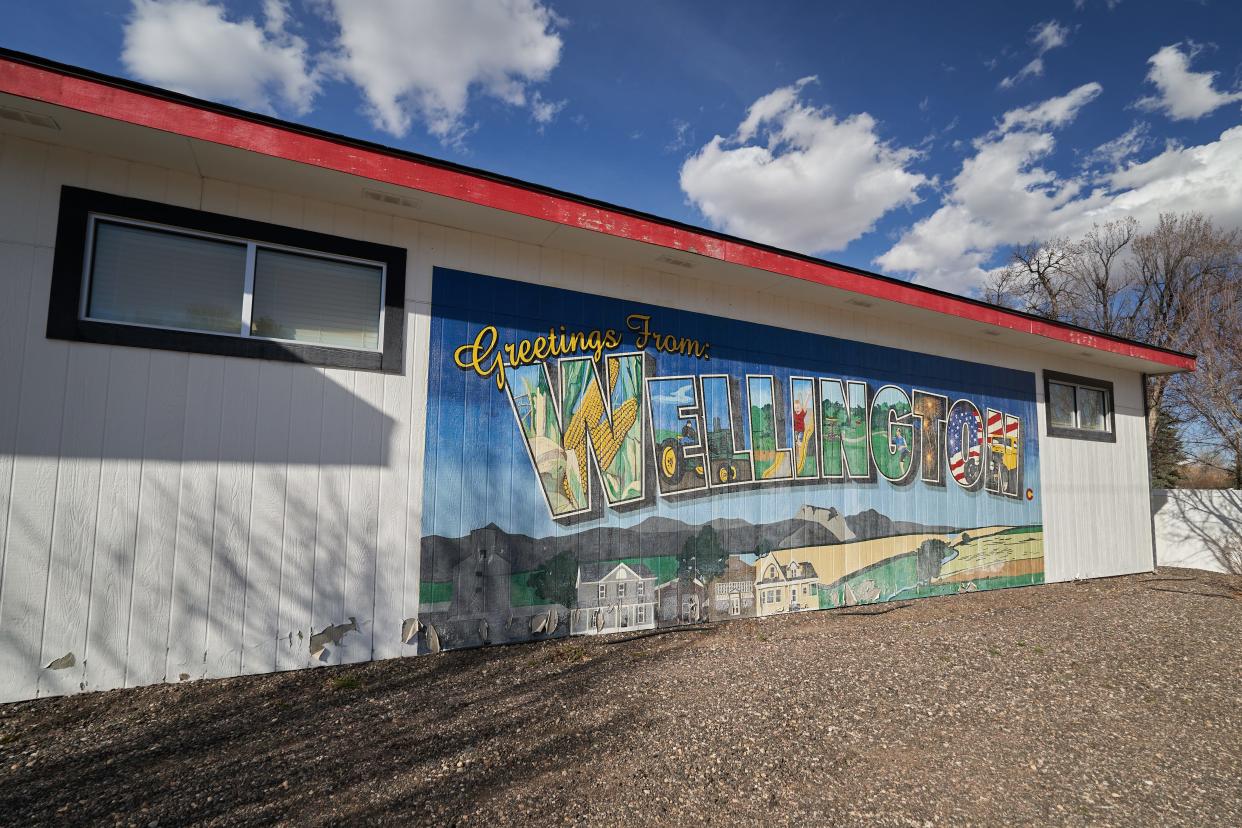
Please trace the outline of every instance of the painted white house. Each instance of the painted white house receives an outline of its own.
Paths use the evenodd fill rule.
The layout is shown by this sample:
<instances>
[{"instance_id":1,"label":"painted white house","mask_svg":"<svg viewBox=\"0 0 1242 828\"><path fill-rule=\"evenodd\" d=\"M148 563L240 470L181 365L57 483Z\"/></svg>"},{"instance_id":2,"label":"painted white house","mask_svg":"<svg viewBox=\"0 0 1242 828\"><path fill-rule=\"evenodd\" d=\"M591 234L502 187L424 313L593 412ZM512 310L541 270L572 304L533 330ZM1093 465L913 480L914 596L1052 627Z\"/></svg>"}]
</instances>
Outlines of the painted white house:
<instances>
[{"instance_id":1,"label":"painted white house","mask_svg":"<svg viewBox=\"0 0 1242 828\"><path fill-rule=\"evenodd\" d=\"M657 599L656 577L644 564L634 564L605 562L582 565L579 569L577 584L577 607L571 618L571 633L593 635L655 628Z\"/></svg>"},{"instance_id":2,"label":"painted white house","mask_svg":"<svg viewBox=\"0 0 1242 828\"><path fill-rule=\"evenodd\" d=\"M1137 573L1153 568L1143 376L1192 370L1195 359L467 167L331 134L14 52L0 51L0 701L380 659L529 635L528 617L577 594L572 633L652 628L657 578L640 566L597 572L562 562L602 560L638 532L666 559L694 542L752 553L762 532L793 520L825 583L848 575L830 549L848 533L877 567L906 555L911 526L1007 526L1030 551L1021 566L991 561L979 588ZM744 592L709 588L718 618L758 613L751 580ZM850 532L812 517L837 506ZM592 622L591 610L612 608L614 617Z\"/></svg>"}]
</instances>

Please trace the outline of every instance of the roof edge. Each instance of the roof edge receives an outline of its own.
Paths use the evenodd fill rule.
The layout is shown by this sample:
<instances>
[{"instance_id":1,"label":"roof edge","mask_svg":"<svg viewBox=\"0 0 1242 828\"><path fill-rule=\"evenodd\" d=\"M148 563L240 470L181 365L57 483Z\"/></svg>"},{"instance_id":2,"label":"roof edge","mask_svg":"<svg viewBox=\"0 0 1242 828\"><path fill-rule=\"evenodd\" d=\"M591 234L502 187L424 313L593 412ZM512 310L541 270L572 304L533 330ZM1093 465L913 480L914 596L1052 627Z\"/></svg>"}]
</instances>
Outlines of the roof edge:
<instances>
[{"instance_id":1,"label":"roof edge","mask_svg":"<svg viewBox=\"0 0 1242 828\"><path fill-rule=\"evenodd\" d=\"M1196 360L1193 355L1001 307L983 301L715 231L492 172L207 101L160 88L0 47L0 92L158 130L436 194L492 208L733 263L881 299L1170 367L1179 371L1194 371Z\"/></svg>"}]
</instances>

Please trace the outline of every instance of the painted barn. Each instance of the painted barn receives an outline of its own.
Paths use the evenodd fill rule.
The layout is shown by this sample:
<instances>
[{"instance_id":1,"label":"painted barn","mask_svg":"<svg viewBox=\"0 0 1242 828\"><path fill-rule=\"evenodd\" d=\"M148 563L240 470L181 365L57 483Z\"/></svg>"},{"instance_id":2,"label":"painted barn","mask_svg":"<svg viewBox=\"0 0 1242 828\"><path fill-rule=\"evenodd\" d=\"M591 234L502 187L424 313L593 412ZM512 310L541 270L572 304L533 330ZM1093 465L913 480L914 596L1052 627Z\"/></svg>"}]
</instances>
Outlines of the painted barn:
<instances>
[{"instance_id":1,"label":"painted barn","mask_svg":"<svg viewBox=\"0 0 1242 828\"><path fill-rule=\"evenodd\" d=\"M688 615L723 620L1147 571L1153 567L1143 376L1194 369L1193 357L989 306L980 302L489 173L316 130L17 53L0 51L0 701L431 653L453 647L679 623ZM595 609L633 613L589 624ZM653 612L664 595L678 611Z\"/></svg>"}]
</instances>

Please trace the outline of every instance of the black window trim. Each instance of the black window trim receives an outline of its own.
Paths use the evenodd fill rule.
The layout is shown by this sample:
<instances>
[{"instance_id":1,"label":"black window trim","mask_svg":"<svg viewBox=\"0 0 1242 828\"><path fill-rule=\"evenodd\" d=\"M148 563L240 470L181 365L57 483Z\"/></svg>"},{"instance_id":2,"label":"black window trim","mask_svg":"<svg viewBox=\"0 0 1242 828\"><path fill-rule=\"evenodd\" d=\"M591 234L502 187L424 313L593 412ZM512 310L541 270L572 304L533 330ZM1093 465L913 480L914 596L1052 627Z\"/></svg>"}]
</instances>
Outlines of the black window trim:
<instances>
[{"instance_id":1,"label":"black window trim","mask_svg":"<svg viewBox=\"0 0 1242 828\"><path fill-rule=\"evenodd\" d=\"M1116 443L1114 384L1109 381L1048 370L1043 370L1046 432L1049 437L1061 437L1091 441ZM1069 385L1086 387L1104 391L1106 395L1106 430L1101 431L1053 425L1051 417L1050 402L1050 386L1053 382Z\"/></svg>"},{"instance_id":2,"label":"black window trim","mask_svg":"<svg viewBox=\"0 0 1242 828\"><path fill-rule=\"evenodd\" d=\"M46 334L54 339L280 361L397 374L401 373L404 349L406 249L75 187L63 186L61 195ZM337 259L377 263L383 265L381 348L375 351L224 334L181 330L84 318L91 229L96 219L117 221L201 237L211 237Z\"/></svg>"}]
</instances>

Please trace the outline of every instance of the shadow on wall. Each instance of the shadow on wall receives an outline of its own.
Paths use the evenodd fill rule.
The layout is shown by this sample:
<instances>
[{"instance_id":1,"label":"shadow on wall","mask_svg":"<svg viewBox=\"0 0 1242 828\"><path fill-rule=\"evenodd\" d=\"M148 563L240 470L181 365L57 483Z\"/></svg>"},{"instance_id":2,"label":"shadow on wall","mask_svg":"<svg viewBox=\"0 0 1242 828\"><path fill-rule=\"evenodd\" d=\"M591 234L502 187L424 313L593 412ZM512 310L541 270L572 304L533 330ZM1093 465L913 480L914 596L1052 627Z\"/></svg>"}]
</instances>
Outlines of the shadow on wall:
<instances>
[{"instance_id":1,"label":"shadow on wall","mask_svg":"<svg viewBox=\"0 0 1242 828\"><path fill-rule=\"evenodd\" d=\"M1153 509L1156 527L1157 561L1159 565L1178 566L1207 569L1242 575L1242 490L1214 490L1178 489L1153 491Z\"/></svg>"},{"instance_id":2,"label":"shadow on wall","mask_svg":"<svg viewBox=\"0 0 1242 828\"><path fill-rule=\"evenodd\" d=\"M93 551L69 552L57 544L49 562L45 541L41 553L50 571L46 606L43 589L6 590L4 613L9 623L0 626L0 664L5 672L0 698L10 699L273 671L371 660L375 634L395 641L400 630L374 628L377 526L374 513L349 521L348 473L323 475L307 499L290 490L283 512L249 508L250 497L230 498L221 490L213 507L177 511L178 499L197 498L176 480L143 480L142 499L153 506L154 519L134 536L101 538ZM10 527L16 551L41 533L26 509L14 508ZM280 480L260 481L266 470L259 469L254 484L279 493ZM220 479L194 482L229 490L234 486Z\"/></svg>"},{"instance_id":3,"label":"shadow on wall","mask_svg":"<svg viewBox=\"0 0 1242 828\"><path fill-rule=\"evenodd\" d=\"M352 391L324 372L304 366L249 372L247 366L229 365L244 371L246 383L230 384L235 403L252 388L257 393L239 419L208 415L216 430L204 441L195 409L194 370L171 397L180 404L158 411L160 388L133 406L147 412L145 438L139 430L96 453L109 426L95 424L94 441L66 439L60 462L19 443L0 592L0 698L8 699L368 660L372 657L377 587L400 591L401 581L376 575L381 477L389 463L393 420L381 411L384 388L378 376L364 394L362 379ZM337 633L314 654L313 637L326 631ZM379 633L396 641L398 624ZM276 388L258 388L268 378Z\"/></svg>"},{"instance_id":4,"label":"shadow on wall","mask_svg":"<svg viewBox=\"0 0 1242 828\"><path fill-rule=\"evenodd\" d=\"M114 349L110 365L105 352L70 364L65 396L46 400L43 411L21 411L12 452L15 457L46 457L186 462L203 461L326 465L331 464L385 466L390 456L394 420L383 411L386 375L277 362L164 352L134 353L136 349ZM322 433L322 439L296 439L299 433L313 429ZM86 380L82 377L92 367L105 378ZM109 398L134 396L128 403ZM260 439L265 435L291 439ZM60 411L45 410L54 404Z\"/></svg>"}]
</instances>

